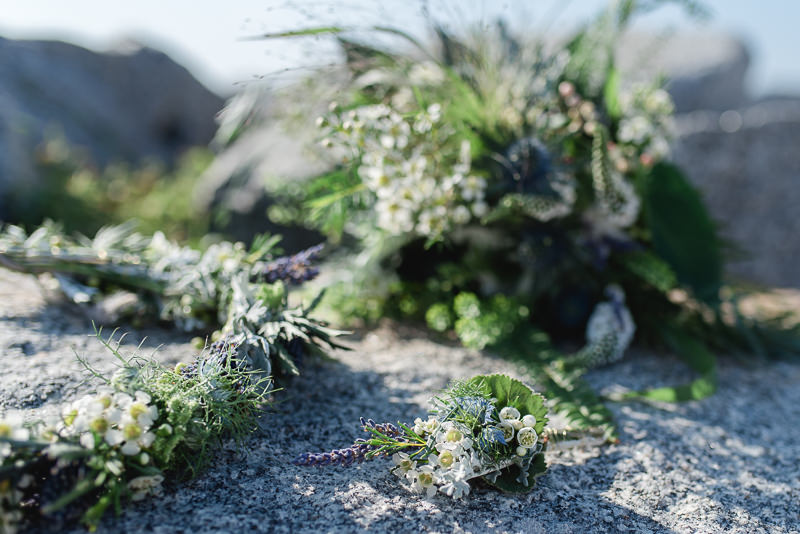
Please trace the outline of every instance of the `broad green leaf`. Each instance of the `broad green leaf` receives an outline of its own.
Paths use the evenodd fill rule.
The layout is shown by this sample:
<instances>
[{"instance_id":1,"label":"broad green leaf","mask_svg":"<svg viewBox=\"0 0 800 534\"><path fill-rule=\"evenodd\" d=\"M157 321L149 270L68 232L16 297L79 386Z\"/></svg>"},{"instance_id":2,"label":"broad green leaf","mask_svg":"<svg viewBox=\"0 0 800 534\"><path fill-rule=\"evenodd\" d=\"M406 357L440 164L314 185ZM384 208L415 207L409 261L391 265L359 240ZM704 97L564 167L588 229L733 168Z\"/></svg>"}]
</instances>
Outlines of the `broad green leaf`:
<instances>
[{"instance_id":1,"label":"broad green leaf","mask_svg":"<svg viewBox=\"0 0 800 534\"><path fill-rule=\"evenodd\" d=\"M703 342L687 334L676 327L666 326L662 331L662 337L667 344L691 369L700 374L699 377L687 384L650 389L642 391L628 393L622 397L626 399L643 399L667 402L682 402L707 398L715 392L717 387L716 359Z\"/></svg>"},{"instance_id":2,"label":"broad green leaf","mask_svg":"<svg viewBox=\"0 0 800 534\"><path fill-rule=\"evenodd\" d=\"M650 230L655 252L668 263L675 273L679 282L688 286L698 298L710 303L716 303L721 282L723 264L719 237L699 193L687 180L678 168L668 163L656 164L645 181L643 191L643 201L646 220Z\"/></svg>"},{"instance_id":3,"label":"broad green leaf","mask_svg":"<svg viewBox=\"0 0 800 534\"><path fill-rule=\"evenodd\" d=\"M522 382L506 375L494 374L492 375L478 375L469 380L476 384L482 383L489 388L491 394L497 401L496 405L499 410L507 406L512 406L520 411L521 415L531 414L538 419L534 429L540 436L543 431L548 420L544 398Z\"/></svg>"},{"instance_id":4,"label":"broad green leaf","mask_svg":"<svg viewBox=\"0 0 800 534\"><path fill-rule=\"evenodd\" d=\"M520 381L506 375L495 374L491 375L481 375L471 378L470 382L481 384L488 389L496 400L498 410L510 405L518 409L523 416L529 414L535 416L537 421L533 429L541 436L548 420L544 398ZM520 475L519 466L513 465L503 470L494 482L486 480L490 484L505 492L516 493L524 493L532 490L535 484L535 479L546 471L546 465L544 459L544 454L540 453L533 458L528 474L527 486L516 479Z\"/></svg>"},{"instance_id":5,"label":"broad green leaf","mask_svg":"<svg viewBox=\"0 0 800 534\"><path fill-rule=\"evenodd\" d=\"M658 290L662 292L666 292L674 288L678 282L675 274L669 265L663 260L651 252L646 250L641 250L622 254L618 256L617 261L623 265L631 273Z\"/></svg>"}]
</instances>

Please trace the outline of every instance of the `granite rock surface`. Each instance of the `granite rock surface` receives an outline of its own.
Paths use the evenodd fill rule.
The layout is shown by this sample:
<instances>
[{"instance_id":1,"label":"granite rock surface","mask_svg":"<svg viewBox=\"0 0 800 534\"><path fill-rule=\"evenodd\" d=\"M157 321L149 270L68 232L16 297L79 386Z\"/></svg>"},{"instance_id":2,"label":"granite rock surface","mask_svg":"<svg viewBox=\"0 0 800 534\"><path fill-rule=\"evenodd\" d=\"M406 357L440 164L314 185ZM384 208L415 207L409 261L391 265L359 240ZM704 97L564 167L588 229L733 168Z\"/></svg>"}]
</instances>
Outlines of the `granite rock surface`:
<instances>
[{"instance_id":1,"label":"granite rock surface","mask_svg":"<svg viewBox=\"0 0 800 534\"><path fill-rule=\"evenodd\" d=\"M797 462L800 439L800 364L743 365L727 358L721 361L719 392L705 401L671 405L611 404L620 428L620 443L549 452L550 469L531 494L510 496L479 486L465 500L455 502L444 496L426 499L405 491L382 459L349 468L301 468L289 463L298 453L342 447L359 437L358 418L364 416L385 421L410 420L425 413L430 394L454 378L501 371L530 380L506 361L427 337L423 331L397 325L387 325L351 338L352 351L335 353L335 361L311 365L279 395L273 411L264 415L264 433L251 438L244 453L229 444L219 451L213 467L196 481L169 485L163 496L128 507L120 518L107 517L98 533L325 532L454 532L589 533L593 532L708 533L787 533L800 531L800 469ZM31 418L89 390L74 353L103 369L112 369L112 357L90 336L92 328L78 311L57 303L47 305L41 290L31 277L0 271L0 366L0 410L21 410ZM618 364L591 373L590 380L597 389L639 388L689 380L689 372L670 356L635 351ZM123 328L129 332L125 347L131 350L147 335L143 351L157 350L157 357L168 364L190 359L194 352L185 336L164 330Z\"/></svg>"}]
</instances>

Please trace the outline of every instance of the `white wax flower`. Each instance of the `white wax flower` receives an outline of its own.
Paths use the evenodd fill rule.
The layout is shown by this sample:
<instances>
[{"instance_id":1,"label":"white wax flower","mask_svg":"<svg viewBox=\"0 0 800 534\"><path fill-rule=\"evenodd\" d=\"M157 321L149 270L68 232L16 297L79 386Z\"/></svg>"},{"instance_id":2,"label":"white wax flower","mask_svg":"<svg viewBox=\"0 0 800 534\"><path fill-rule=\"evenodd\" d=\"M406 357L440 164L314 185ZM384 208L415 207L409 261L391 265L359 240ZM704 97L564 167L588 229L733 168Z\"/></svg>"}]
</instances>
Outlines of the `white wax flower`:
<instances>
[{"instance_id":1,"label":"white wax flower","mask_svg":"<svg viewBox=\"0 0 800 534\"><path fill-rule=\"evenodd\" d=\"M522 422L524 426L524 427L528 427L533 428L536 424L537 422L536 417L530 414L526 414L522 419Z\"/></svg>"},{"instance_id":2,"label":"white wax flower","mask_svg":"<svg viewBox=\"0 0 800 534\"><path fill-rule=\"evenodd\" d=\"M538 440L538 436L536 432L533 428L527 427L520 430L517 434L517 440L520 446L528 448L535 446Z\"/></svg>"},{"instance_id":3,"label":"white wax flower","mask_svg":"<svg viewBox=\"0 0 800 534\"><path fill-rule=\"evenodd\" d=\"M509 419L517 420L520 418L520 414L519 410L511 406L506 406L500 410L499 416L502 421L511 420Z\"/></svg>"}]
</instances>

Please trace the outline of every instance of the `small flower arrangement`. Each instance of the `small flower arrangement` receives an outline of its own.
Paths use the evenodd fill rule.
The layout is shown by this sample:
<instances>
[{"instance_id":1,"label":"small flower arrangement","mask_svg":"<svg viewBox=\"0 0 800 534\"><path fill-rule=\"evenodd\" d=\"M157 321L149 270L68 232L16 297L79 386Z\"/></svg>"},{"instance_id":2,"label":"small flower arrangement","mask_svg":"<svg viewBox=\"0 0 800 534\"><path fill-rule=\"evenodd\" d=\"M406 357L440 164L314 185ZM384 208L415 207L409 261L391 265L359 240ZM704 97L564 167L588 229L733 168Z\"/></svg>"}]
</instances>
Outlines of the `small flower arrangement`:
<instances>
[{"instance_id":1,"label":"small flower arrangement","mask_svg":"<svg viewBox=\"0 0 800 534\"><path fill-rule=\"evenodd\" d=\"M545 472L544 452L547 441L545 429L548 420L543 398L521 382L507 376L495 374L478 376L451 384L447 389L431 399L432 409L427 419L417 418L413 424L378 424L371 420L361 419L361 426L371 437L358 440L350 447L325 453L304 453L294 460L295 465L307 466L350 465L378 457L391 457L394 464L392 471L410 490L431 497L440 493L458 500L470 493L470 481L479 480L506 492L526 492L533 488L536 478Z\"/></svg>"}]
</instances>

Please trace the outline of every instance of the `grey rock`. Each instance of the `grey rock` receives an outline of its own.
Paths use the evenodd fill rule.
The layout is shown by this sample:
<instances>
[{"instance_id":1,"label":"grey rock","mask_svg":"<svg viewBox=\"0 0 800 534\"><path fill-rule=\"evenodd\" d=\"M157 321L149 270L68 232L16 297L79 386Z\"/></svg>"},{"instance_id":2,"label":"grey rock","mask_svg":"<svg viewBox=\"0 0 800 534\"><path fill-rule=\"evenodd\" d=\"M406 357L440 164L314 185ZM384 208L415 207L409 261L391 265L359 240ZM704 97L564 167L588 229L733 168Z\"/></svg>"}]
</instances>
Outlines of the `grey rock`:
<instances>
[{"instance_id":1,"label":"grey rock","mask_svg":"<svg viewBox=\"0 0 800 534\"><path fill-rule=\"evenodd\" d=\"M750 281L773 286L800 287L800 273L795 262L800 253L800 220L797 216L797 207L800 203L800 160L797 156L797 148L800 144L800 99L767 101L723 112L703 111L677 116L678 136L673 148L674 159L702 192L712 215L720 224L723 235L735 243L745 255L728 266L730 274Z\"/></svg>"},{"instance_id":2,"label":"grey rock","mask_svg":"<svg viewBox=\"0 0 800 534\"><path fill-rule=\"evenodd\" d=\"M404 490L383 459L348 468L301 468L289 463L298 453L343 447L362 434L358 427L359 415L384 421L411 420L426 413L428 397L452 379L480 373L505 372L529 380L521 369L487 354L437 342L417 330L391 324L349 342L355 350L335 354L336 361L309 366L281 392L275 411L264 415L264 435L253 436L242 453L229 444L218 452L211 468L198 478L185 483L170 481L164 495L129 506L119 519L109 515L100 526L97 533L196 532L427 532L590 533L594 532L711 533L796 533L800 520L797 452L800 448L800 425L787 423L800 420L800 365L784 363L748 367L724 358L719 369L719 392L705 401L676 404L610 404L620 428L620 444L548 453L549 470L529 495L507 495L479 486L462 502L439 496L428 500ZM47 306L32 278L0 271L0 348L20 339L30 340L38 353L23 358L15 350L0 352L0 409L20 410L28 417L57 412L61 403L78 397L88 391L72 349L100 369L113 369L113 358L95 341L85 336L91 330L86 320ZM692 376L675 358L637 351L615 365L590 373L588 379L601 391L680 383ZM189 360L193 352L186 339L163 331L132 331L124 348L130 350L148 333L147 349L161 345L158 357L167 364ZM78 534L86 531L76 527L68 532Z\"/></svg>"},{"instance_id":3,"label":"grey rock","mask_svg":"<svg viewBox=\"0 0 800 534\"><path fill-rule=\"evenodd\" d=\"M626 80L650 81L662 75L668 79L667 88L675 102L677 113L708 109L722 111L744 105L748 98L745 85L745 77L750 63L748 50L742 41L731 35L710 32L696 33L689 32L648 34L629 32L623 36L617 49L617 62Z\"/></svg>"},{"instance_id":4,"label":"grey rock","mask_svg":"<svg viewBox=\"0 0 800 534\"><path fill-rule=\"evenodd\" d=\"M187 147L208 144L217 129L213 118L222 106L223 100L200 84L187 70L159 51L130 42L112 51L100 53L62 42L11 40L0 38L0 204L8 190L22 185L31 186L36 177L34 155L36 147L45 139L47 131L59 131L70 145L84 148L95 163L102 165L112 161L140 162L148 157L170 164Z\"/></svg>"}]
</instances>

